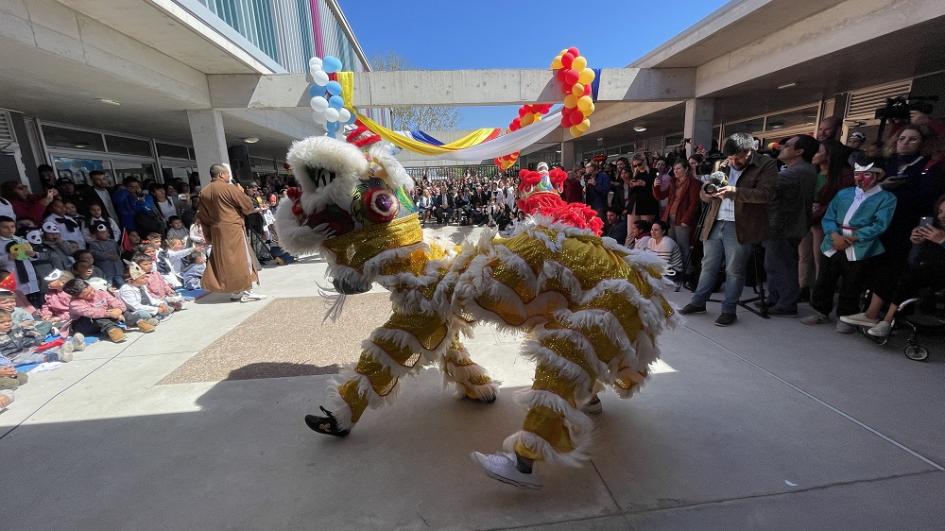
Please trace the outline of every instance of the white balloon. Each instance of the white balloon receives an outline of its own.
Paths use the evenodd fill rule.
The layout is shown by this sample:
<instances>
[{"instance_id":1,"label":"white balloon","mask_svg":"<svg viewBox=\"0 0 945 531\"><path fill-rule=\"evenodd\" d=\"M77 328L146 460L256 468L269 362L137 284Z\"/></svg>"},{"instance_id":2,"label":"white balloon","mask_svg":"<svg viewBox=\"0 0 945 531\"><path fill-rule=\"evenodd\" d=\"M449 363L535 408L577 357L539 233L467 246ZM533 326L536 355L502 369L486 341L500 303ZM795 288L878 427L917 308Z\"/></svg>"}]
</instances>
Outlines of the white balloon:
<instances>
[{"instance_id":1,"label":"white balloon","mask_svg":"<svg viewBox=\"0 0 945 531\"><path fill-rule=\"evenodd\" d=\"M345 108L343 108L338 110L339 116L339 121L343 123L347 123L350 119L351 118L351 114L349 110Z\"/></svg>"},{"instance_id":2,"label":"white balloon","mask_svg":"<svg viewBox=\"0 0 945 531\"><path fill-rule=\"evenodd\" d=\"M324 111L327 122L335 122L339 120L339 111L333 108L329 108Z\"/></svg>"},{"instance_id":3,"label":"white balloon","mask_svg":"<svg viewBox=\"0 0 945 531\"><path fill-rule=\"evenodd\" d=\"M318 86L323 87L329 83L329 77L327 73L321 70L312 73L313 82Z\"/></svg>"},{"instance_id":4,"label":"white balloon","mask_svg":"<svg viewBox=\"0 0 945 531\"><path fill-rule=\"evenodd\" d=\"M309 61L309 70L314 71L323 70L323 62L321 58L317 57L312 57Z\"/></svg>"},{"instance_id":5,"label":"white balloon","mask_svg":"<svg viewBox=\"0 0 945 531\"><path fill-rule=\"evenodd\" d=\"M312 116L315 123L321 124L325 124L326 122L326 117L324 112L314 111L313 110Z\"/></svg>"},{"instance_id":6,"label":"white balloon","mask_svg":"<svg viewBox=\"0 0 945 531\"><path fill-rule=\"evenodd\" d=\"M323 111L329 108L329 103L327 99L323 96L315 96L311 98L310 103L311 108L315 111Z\"/></svg>"}]
</instances>

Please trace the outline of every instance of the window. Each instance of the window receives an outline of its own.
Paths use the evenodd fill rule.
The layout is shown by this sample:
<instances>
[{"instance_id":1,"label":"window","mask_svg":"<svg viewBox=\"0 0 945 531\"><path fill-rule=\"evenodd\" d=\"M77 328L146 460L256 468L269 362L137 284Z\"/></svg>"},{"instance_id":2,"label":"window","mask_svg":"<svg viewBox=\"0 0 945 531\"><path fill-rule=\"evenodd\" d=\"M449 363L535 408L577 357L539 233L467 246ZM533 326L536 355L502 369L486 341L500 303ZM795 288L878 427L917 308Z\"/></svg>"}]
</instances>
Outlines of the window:
<instances>
[{"instance_id":1,"label":"window","mask_svg":"<svg viewBox=\"0 0 945 531\"><path fill-rule=\"evenodd\" d=\"M109 152L152 157L150 141L110 135L105 135L107 146Z\"/></svg>"},{"instance_id":2,"label":"window","mask_svg":"<svg viewBox=\"0 0 945 531\"><path fill-rule=\"evenodd\" d=\"M159 156L163 158L175 158L185 160L189 160L189 155L187 147L169 144L157 143L156 145Z\"/></svg>"},{"instance_id":3,"label":"window","mask_svg":"<svg viewBox=\"0 0 945 531\"><path fill-rule=\"evenodd\" d=\"M59 127L48 125L43 125L42 128L44 138L47 146L53 147L90 150L104 152L105 148L103 137L100 133Z\"/></svg>"},{"instance_id":4,"label":"window","mask_svg":"<svg viewBox=\"0 0 945 531\"><path fill-rule=\"evenodd\" d=\"M798 127L803 127L807 126L812 131L816 128L815 124L817 116L817 107L814 106L790 111L782 113L769 115L766 122L765 131L767 132L790 129Z\"/></svg>"},{"instance_id":5,"label":"window","mask_svg":"<svg viewBox=\"0 0 945 531\"><path fill-rule=\"evenodd\" d=\"M727 124L725 126L725 135L728 136L738 132L755 133L763 130L764 124L764 116L743 121Z\"/></svg>"}]
</instances>

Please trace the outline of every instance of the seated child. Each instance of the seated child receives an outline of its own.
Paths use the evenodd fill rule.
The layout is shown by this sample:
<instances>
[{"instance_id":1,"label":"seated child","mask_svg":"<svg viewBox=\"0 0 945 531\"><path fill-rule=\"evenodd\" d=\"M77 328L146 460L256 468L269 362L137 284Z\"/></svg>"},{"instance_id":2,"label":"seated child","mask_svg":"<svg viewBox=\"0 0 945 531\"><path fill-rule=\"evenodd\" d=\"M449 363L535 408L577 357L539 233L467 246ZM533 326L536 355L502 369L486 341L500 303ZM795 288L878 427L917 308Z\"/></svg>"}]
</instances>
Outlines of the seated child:
<instances>
[{"instance_id":1,"label":"seated child","mask_svg":"<svg viewBox=\"0 0 945 531\"><path fill-rule=\"evenodd\" d=\"M182 309L182 299L173 288L154 267L154 259L155 249L151 246L145 246L145 252L150 254L136 254L133 260L147 275L149 279L147 286L149 291L171 306L176 311Z\"/></svg>"},{"instance_id":2,"label":"seated child","mask_svg":"<svg viewBox=\"0 0 945 531\"><path fill-rule=\"evenodd\" d=\"M52 323L48 321L38 320L27 310L17 306L15 293L6 289L0 288L0 311L7 312L10 316L15 327L26 329L33 331L38 335L41 340L46 337L52 329Z\"/></svg>"},{"instance_id":3,"label":"seated child","mask_svg":"<svg viewBox=\"0 0 945 531\"><path fill-rule=\"evenodd\" d=\"M103 273L102 277L110 283L116 286L120 286L123 282L123 267L118 243L110 237L110 233L108 227L104 224L98 224L94 229L94 239L88 242L88 249L94 260Z\"/></svg>"},{"instance_id":4,"label":"seated child","mask_svg":"<svg viewBox=\"0 0 945 531\"><path fill-rule=\"evenodd\" d=\"M171 238L166 240L166 249L159 250L157 254L157 263L159 270L173 287L177 288L181 286L180 278L183 267L183 259L191 254L194 249L194 247L184 248L184 240L176 238Z\"/></svg>"},{"instance_id":5,"label":"seated child","mask_svg":"<svg viewBox=\"0 0 945 531\"><path fill-rule=\"evenodd\" d=\"M146 314L151 318L164 319L172 313L173 309L158 296L149 292L147 286L149 279L148 275L134 262L129 262L125 274L125 282L118 291L119 297L130 310L142 314Z\"/></svg>"},{"instance_id":6,"label":"seated child","mask_svg":"<svg viewBox=\"0 0 945 531\"><path fill-rule=\"evenodd\" d=\"M73 356L71 351L51 349L43 352L37 352L36 347L43 343L43 338L38 335L35 330L21 328L14 326L11 314L5 311L0 311L0 357L6 358L14 367L29 364L53 361L72 362Z\"/></svg>"},{"instance_id":7,"label":"seated child","mask_svg":"<svg viewBox=\"0 0 945 531\"><path fill-rule=\"evenodd\" d=\"M22 372L18 372L12 361L4 356L0 356L0 410L9 406L14 400L14 392L18 387L27 383L28 379L27 374Z\"/></svg>"},{"instance_id":8,"label":"seated child","mask_svg":"<svg viewBox=\"0 0 945 531\"><path fill-rule=\"evenodd\" d=\"M45 302L40 311L40 315L44 321L49 321L62 332L66 330L71 321L71 317L69 311L71 300L71 296L62 291L63 285L75 277L70 272L57 269L45 277L48 289L45 295Z\"/></svg>"},{"instance_id":9,"label":"seated child","mask_svg":"<svg viewBox=\"0 0 945 531\"><path fill-rule=\"evenodd\" d=\"M131 230L124 233L121 243L122 257L123 260L130 260L135 253L138 246L142 244L141 238L138 232L133 230Z\"/></svg>"},{"instance_id":10,"label":"seated child","mask_svg":"<svg viewBox=\"0 0 945 531\"><path fill-rule=\"evenodd\" d=\"M7 254L6 262L13 267L16 281L16 290L24 295L33 306L41 304L42 300L39 278L36 273L31 260L36 254L25 240L15 240L7 243L4 250Z\"/></svg>"},{"instance_id":11,"label":"seated child","mask_svg":"<svg viewBox=\"0 0 945 531\"><path fill-rule=\"evenodd\" d=\"M81 279L76 278L66 283L63 290L73 297L70 306L70 314L73 319L73 329L86 335L104 332L111 341L118 343L125 341L125 335L118 323L125 322L129 326L137 326L141 332L149 333L154 331L157 321L128 310L122 301L107 291L97 290Z\"/></svg>"},{"instance_id":12,"label":"seated child","mask_svg":"<svg viewBox=\"0 0 945 531\"><path fill-rule=\"evenodd\" d=\"M74 253L73 256L75 263L82 262L86 262L92 265L92 276L100 278L106 278L104 273L95 263L95 258L91 252L87 250L79 250ZM73 272L75 275L75 271L73 267Z\"/></svg>"},{"instance_id":13,"label":"seated child","mask_svg":"<svg viewBox=\"0 0 945 531\"><path fill-rule=\"evenodd\" d=\"M184 259L184 264L182 274L182 279L183 287L188 290L192 290L201 289L201 285L202 277L206 269L206 256L203 251L198 250L194 250L189 256Z\"/></svg>"},{"instance_id":14,"label":"seated child","mask_svg":"<svg viewBox=\"0 0 945 531\"><path fill-rule=\"evenodd\" d=\"M169 226L166 233L166 237L169 242L172 239L179 239L184 241L185 246L189 240L190 232L185 226L181 218L177 216L171 216L168 220Z\"/></svg>"}]
</instances>

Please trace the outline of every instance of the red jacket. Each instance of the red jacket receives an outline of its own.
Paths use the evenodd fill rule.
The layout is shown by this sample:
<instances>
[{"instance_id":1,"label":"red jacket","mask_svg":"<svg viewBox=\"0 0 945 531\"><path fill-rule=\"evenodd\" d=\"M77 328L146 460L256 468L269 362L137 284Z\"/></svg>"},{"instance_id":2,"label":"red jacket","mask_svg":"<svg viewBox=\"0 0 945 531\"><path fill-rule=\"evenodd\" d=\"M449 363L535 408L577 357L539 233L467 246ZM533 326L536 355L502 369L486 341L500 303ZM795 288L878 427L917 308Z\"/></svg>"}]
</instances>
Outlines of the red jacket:
<instances>
[{"instance_id":1,"label":"red jacket","mask_svg":"<svg viewBox=\"0 0 945 531\"><path fill-rule=\"evenodd\" d=\"M692 228L695 225L701 204L699 194L702 184L698 179L693 178L689 178L683 197L680 198L678 206L676 219L674 220L677 225L685 224ZM675 177L671 177L671 181L665 193L662 190L660 186L654 185L652 188L654 197L659 200L668 199L667 205L662 212L660 218L663 222L668 222L670 212L670 208L676 196L677 190L677 183Z\"/></svg>"},{"instance_id":2,"label":"red jacket","mask_svg":"<svg viewBox=\"0 0 945 531\"><path fill-rule=\"evenodd\" d=\"M41 226L43 222L47 205L43 204L40 200L31 200L25 201L18 199L11 199L10 202L18 220L28 219L34 222L37 226Z\"/></svg>"}]
</instances>

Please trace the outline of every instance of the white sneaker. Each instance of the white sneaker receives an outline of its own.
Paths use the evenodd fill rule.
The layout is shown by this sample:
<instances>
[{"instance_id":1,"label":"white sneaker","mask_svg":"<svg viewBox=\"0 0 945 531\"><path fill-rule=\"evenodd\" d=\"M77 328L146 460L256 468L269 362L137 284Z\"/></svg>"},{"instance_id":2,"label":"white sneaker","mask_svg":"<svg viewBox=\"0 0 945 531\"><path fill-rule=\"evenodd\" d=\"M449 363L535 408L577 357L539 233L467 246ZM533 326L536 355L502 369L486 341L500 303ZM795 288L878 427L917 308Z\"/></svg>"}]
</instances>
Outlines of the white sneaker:
<instances>
[{"instance_id":1,"label":"white sneaker","mask_svg":"<svg viewBox=\"0 0 945 531\"><path fill-rule=\"evenodd\" d=\"M879 321L866 332L871 336L882 338L886 338L890 335L892 328L891 323L884 321Z\"/></svg>"},{"instance_id":2,"label":"white sneaker","mask_svg":"<svg viewBox=\"0 0 945 531\"><path fill-rule=\"evenodd\" d=\"M75 333L72 338L71 341L73 345L75 351L83 351L85 348L85 338L83 334L79 333Z\"/></svg>"},{"instance_id":3,"label":"white sneaker","mask_svg":"<svg viewBox=\"0 0 945 531\"><path fill-rule=\"evenodd\" d=\"M266 295L258 294L250 290L240 292L238 299L236 296L230 298L233 300L238 300L242 303L262 300L266 298Z\"/></svg>"},{"instance_id":4,"label":"white sneaker","mask_svg":"<svg viewBox=\"0 0 945 531\"><path fill-rule=\"evenodd\" d=\"M542 482L534 473L530 474L526 474L519 471L516 467L516 459L514 454L507 453L485 454L475 451L470 454L472 460L482 467L487 475L491 478L507 484L522 488L538 490L542 488Z\"/></svg>"},{"instance_id":5,"label":"white sneaker","mask_svg":"<svg viewBox=\"0 0 945 531\"><path fill-rule=\"evenodd\" d=\"M841 321L837 321L835 328L835 332L843 334L850 334L856 332L856 326L848 324Z\"/></svg>"},{"instance_id":6,"label":"white sneaker","mask_svg":"<svg viewBox=\"0 0 945 531\"><path fill-rule=\"evenodd\" d=\"M841 321L850 325L872 327L876 325L879 321L879 319L873 319L867 316L866 312L861 312L856 314L843 316L838 317Z\"/></svg>"},{"instance_id":7,"label":"white sneaker","mask_svg":"<svg viewBox=\"0 0 945 531\"><path fill-rule=\"evenodd\" d=\"M60 348L58 355L58 361L65 363L71 362L74 358L73 352L75 348L73 343L70 341L66 341Z\"/></svg>"}]
</instances>

